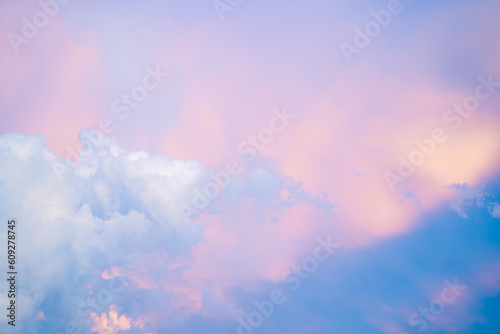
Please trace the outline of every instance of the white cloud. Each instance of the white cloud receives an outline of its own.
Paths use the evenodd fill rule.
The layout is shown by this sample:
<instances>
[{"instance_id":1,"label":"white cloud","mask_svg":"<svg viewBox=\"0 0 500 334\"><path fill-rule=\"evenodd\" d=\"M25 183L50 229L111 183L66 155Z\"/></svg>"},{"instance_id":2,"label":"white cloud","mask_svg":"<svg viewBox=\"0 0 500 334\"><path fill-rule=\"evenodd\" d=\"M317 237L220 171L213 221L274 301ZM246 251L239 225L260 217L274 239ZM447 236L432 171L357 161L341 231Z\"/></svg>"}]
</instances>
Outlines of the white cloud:
<instances>
[{"instance_id":1,"label":"white cloud","mask_svg":"<svg viewBox=\"0 0 500 334\"><path fill-rule=\"evenodd\" d=\"M497 203L493 203L493 205L490 209L490 213L493 218L500 218L500 205Z\"/></svg>"},{"instance_id":2,"label":"white cloud","mask_svg":"<svg viewBox=\"0 0 500 334\"><path fill-rule=\"evenodd\" d=\"M40 136L25 136L21 134L8 134L0 137L0 212L2 217L15 217L18 221L18 263L20 300L17 323L21 326L31 326L34 316L47 296L57 291L61 293L61 304L67 312L87 297L83 287L84 280L94 286L102 283L101 272L112 266L132 266L149 254L162 250L170 256L163 260L161 274L167 275L172 264L190 256L191 247L201 239L203 231L197 224L184 222L177 202L189 196L195 186L202 182L207 172L201 163L193 160L183 161L145 152L132 152L117 145L112 137L106 137L107 144L87 156L86 162L64 176L64 182L59 182L52 168L52 162L66 163L61 158L54 155L44 146L44 138ZM56 308L44 311L50 321L50 315L61 311ZM3 241L7 237L5 228L0 234ZM2 285L0 292L4 296L6 286Z\"/></svg>"},{"instance_id":3,"label":"white cloud","mask_svg":"<svg viewBox=\"0 0 500 334\"><path fill-rule=\"evenodd\" d=\"M31 331L38 326L35 315L42 309L47 320L42 323L54 331L60 331L73 318L88 329L92 326L75 315L75 308L108 282L101 275L104 270L114 267L121 268L133 278L125 293L114 297L113 304L129 308L122 311L134 322L140 314L153 314L153 318L166 327L175 319L184 319L194 312L217 314L217 317L233 316L237 311L219 290L211 290L199 282L179 283L180 273L191 265L193 247L203 239L204 230L200 225L183 219L180 203L190 203L195 189L201 189L210 179L209 171L197 160L184 161L142 151L133 152L118 145L113 137L104 137L105 145L90 151L60 182L52 167L54 162L65 164L65 160L51 153L45 145L43 136L26 136L18 133L0 136L0 213L2 217L14 217L18 219L18 261L20 304L18 323L26 330ZM277 211L308 200L312 206L321 208L323 204L312 198L292 181L257 164L248 171L248 176L235 179L227 189L225 195L216 199L204 211L213 213L226 210L243 196L257 199L255 210L262 212L264 207ZM285 200L279 195L285 187L288 194ZM83 130L80 136L82 143L87 145ZM6 232L0 230L0 239L5 240ZM6 294L5 286L0 286L0 294ZM164 280L173 276L171 285ZM186 297L189 302L180 308ZM57 301L47 302L55 297Z\"/></svg>"}]
</instances>

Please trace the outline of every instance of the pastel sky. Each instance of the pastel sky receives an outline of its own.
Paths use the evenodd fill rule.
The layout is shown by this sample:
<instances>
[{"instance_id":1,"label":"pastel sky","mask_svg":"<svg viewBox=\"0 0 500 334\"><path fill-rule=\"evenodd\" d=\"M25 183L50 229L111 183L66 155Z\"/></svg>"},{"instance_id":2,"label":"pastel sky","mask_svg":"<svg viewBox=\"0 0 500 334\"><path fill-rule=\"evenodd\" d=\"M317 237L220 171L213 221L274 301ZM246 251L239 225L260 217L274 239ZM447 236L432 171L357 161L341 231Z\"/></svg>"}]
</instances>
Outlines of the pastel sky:
<instances>
[{"instance_id":1,"label":"pastel sky","mask_svg":"<svg viewBox=\"0 0 500 334\"><path fill-rule=\"evenodd\" d=\"M0 283L1 333L92 333L329 334L500 333L500 38L500 2L493 0L288 1L202 0L160 1L0 0L0 216L3 222L15 217L18 231L18 303L16 327L8 325L5 315L7 282ZM2 223L0 242L3 253L8 230ZM6 254L2 253L0 269L6 275Z\"/></svg>"}]
</instances>

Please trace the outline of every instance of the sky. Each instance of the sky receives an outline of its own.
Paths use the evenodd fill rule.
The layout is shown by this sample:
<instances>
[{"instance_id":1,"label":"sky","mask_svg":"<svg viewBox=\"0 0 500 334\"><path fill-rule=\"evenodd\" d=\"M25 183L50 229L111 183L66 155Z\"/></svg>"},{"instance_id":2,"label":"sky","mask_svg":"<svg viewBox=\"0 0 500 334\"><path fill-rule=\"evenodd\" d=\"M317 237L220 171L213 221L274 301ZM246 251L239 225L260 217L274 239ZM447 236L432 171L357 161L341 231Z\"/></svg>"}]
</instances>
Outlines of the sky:
<instances>
[{"instance_id":1,"label":"sky","mask_svg":"<svg viewBox=\"0 0 500 334\"><path fill-rule=\"evenodd\" d=\"M496 334L500 332L500 93L500 2L493 0L288 1L202 0L164 1L0 0L0 216L1 272L1 333L303 334L350 333L378 334L451 333ZM8 226L10 220L16 221L15 327L9 323Z\"/></svg>"}]
</instances>

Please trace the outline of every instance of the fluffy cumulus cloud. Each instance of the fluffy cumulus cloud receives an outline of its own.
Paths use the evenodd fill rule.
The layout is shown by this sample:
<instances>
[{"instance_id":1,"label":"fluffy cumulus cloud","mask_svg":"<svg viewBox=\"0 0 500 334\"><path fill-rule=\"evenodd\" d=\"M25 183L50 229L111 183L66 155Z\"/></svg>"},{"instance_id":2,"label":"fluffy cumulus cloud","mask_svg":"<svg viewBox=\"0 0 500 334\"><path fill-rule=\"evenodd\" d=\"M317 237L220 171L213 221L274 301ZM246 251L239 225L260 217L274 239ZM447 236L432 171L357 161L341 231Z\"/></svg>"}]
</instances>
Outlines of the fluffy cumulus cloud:
<instances>
[{"instance_id":1,"label":"fluffy cumulus cloud","mask_svg":"<svg viewBox=\"0 0 500 334\"><path fill-rule=\"evenodd\" d=\"M85 149L80 152L79 163L53 155L45 145L43 136L6 135L0 136L0 177L1 215L10 216L14 213L18 223L19 260L18 271L24 273L19 286L21 304L19 311L19 325L32 333L42 326L55 330L75 330L79 328L89 328L100 333L115 333L120 330L140 328L140 332L152 326L176 327L195 313L221 318L232 317L239 312L224 293L223 288L236 285L241 278L230 276L225 287L210 283L210 268L203 268L194 261L193 249L204 237L205 230L218 225L209 221L240 201L260 208L261 215L275 214L294 206L305 205L320 211L330 211L330 205L323 201L311 198L292 182L265 167L250 168L245 176L235 177L211 204L197 209L197 215L187 216L183 208L192 205L198 189L213 181L219 171L211 171L195 160L170 159L163 155L129 150L117 144L113 137L106 136L97 150L88 140L89 131L83 130L80 136ZM256 264L254 277L267 278L265 269ZM185 275L189 270L203 270L206 275ZM233 244L223 252L238 251L240 245ZM240 259L232 257L227 264L238 264ZM37 314L43 314L43 321L34 321ZM257 261L259 254L248 257L249 261ZM244 220L238 227L245 226Z\"/></svg>"},{"instance_id":2,"label":"fluffy cumulus cloud","mask_svg":"<svg viewBox=\"0 0 500 334\"><path fill-rule=\"evenodd\" d=\"M175 264L189 258L192 246L202 238L202 228L191 222L185 222L172 198L182 198L202 178L204 167L196 161L178 161L141 152L129 152L114 144L106 145L90 157L89 165L80 165L70 173L64 174L64 181L60 182L54 168L58 162L66 165L66 161L52 154L45 146L41 136L28 137L20 134L13 134L0 137L1 163L1 182L2 214L8 215L15 211L18 222L20 250L19 271L27 273L21 282L19 298L24 304L19 311L20 323L30 327L33 313L42 307L48 296L61 299L58 308L44 309L47 320L61 312L66 313L85 299L88 292L83 290L86 284L92 287L104 284L100 274L111 265L133 269L140 266L147 257L162 257L162 265L153 280L175 273Z\"/></svg>"}]
</instances>

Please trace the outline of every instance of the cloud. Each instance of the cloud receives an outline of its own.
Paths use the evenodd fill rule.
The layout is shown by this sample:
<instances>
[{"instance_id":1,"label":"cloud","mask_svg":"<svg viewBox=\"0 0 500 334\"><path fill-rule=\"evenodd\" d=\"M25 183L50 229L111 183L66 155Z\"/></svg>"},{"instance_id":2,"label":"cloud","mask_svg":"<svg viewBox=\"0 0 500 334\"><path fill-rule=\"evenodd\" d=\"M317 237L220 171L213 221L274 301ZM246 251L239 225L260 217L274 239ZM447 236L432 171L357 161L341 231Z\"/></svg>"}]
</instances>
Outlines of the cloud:
<instances>
[{"instance_id":1,"label":"cloud","mask_svg":"<svg viewBox=\"0 0 500 334\"><path fill-rule=\"evenodd\" d=\"M461 185L459 184L455 184L450 186L458 195L455 199L450 205L453 210L462 218L468 218L467 212L474 208L479 208L483 207L485 201L490 195L483 190L480 186L469 186L466 184Z\"/></svg>"},{"instance_id":2,"label":"cloud","mask_svg":"<svg viewBox=\"0 0 500 334\"><path fill-rule=\"evenodd\" d=\"M99 315L94 315L92 331L98 332L100 334L113 334L130 329L131 326L138 327L142 327L141 322L135 323L129 319L124 315L119 316L115 305L110 305L109 317L106 313L102 313L99 317Z\"/></svg>"},{"instance_id":3,"label":"cloud","mask_svg":"<svg viewBox=\"0 0 500 334\"><path fill-rule=\"evenodd\" d=\"M500 218L500 204L496 203L493 203L492 207L490 209L491 216L495 218Z\"/></svg>"},{"instance_id":4,"label":"cloud","mask_svg":"<svg viewBox=\"0 0 500 334\"><path fill-rule=\"evenodd\" d=\"M469 218L469 214L474 210L479 210L483 209L488 211L493 218L500 218L500 204L495 201L494 193L484 190L485 187L480 185L476 186L470 186L466 184L455 184L449 187L458 195L451 201L450 206L461 218Z\"/></svg>"},{"instance_id":5,"label":"cloud","mask_svg":"<svg viewBox=\"0 0 500 334\"><path fill-rule=\"evenodd\" d=\"M306 247L297 247L295 241L312 239L320 225L310 224L307 219L293 220L283 219L292 207L311 213L329 212L332 206L322 199L312 198L290 179L285 178L262 164L251 166L245 176L231 181L231 186L203 211L196 221L183 219L181 204L191 202L195 189L201 189L210 179L210 171L196 160L169 159L164 155L130 150L117 144L113 137L105 136L101 147L89 149L88 130L83 130L79 137L86 148L80 152L80 162L66 169L61 183L53 167L54 163L67 164L65 160L51 153L45 145L44 137L9 134L0 137L0 198L4 204L0 209L2 216L14 216L18 221L20 251L19 256L19 272L24 274L20 288L21 308L18 313L20 326L43 326L34 320L36 314L44 314L47 326L56 330L62 328L72 321L84 327L91 324L75 311L90 298L104 299L106 289L110 290L114 279L125 279L129 282L122 293L111 294L111 302L122 310L119 317L114 309L107 312L110 302L102 303L94 310L103 325L94 328L102 333L110 333L141 320L157 326L177 326L180 320L197 313L216 318L226 318L238 313L224 291L251 277L255 279L270 279L276 275L271 272L273 263L285 266ZM260 239L266 233L260 245L248 238L248 249L234 243L229 256L217 265L217 258L205 257L195 247L204 239L207 228L210 242L202 249L212 256L222 255L220 245L210 243L220 237L221 228L234 238L245 238L244 232ZM246 254L253 264L245 263L234 276L234 266L242 263L239 257ZM270 262L262 262L262 244L267 244ZM276 252L277 237L288 252ZM213 282L217 274L227 278L223 285ZM48 301L60 294L59 307ZM260 227L255 231L255 221L260 221ZM242 212L234 211L235 204Z\"/></svg>"},{"instance_id":6,"label":"cloud","mask_svg":"<svg viewBox=\"0 0 500 334\"><path fill-rule=\"evenodd\" d=\"M0 198L4 204L0 210L3 216L14 217L18 220L19 266L18 271L24 275L19 287L21 304L18 315L20 324L30 323L34 313L52 293L59 292L63 294L60 306L67 310L78 305L88 292L83 290L84 282L97 287L105 281L101 276L102 272L115 266L125 267L130 270L139 265L144 258L167 254L162 260L162 269L155 274L166 276L174 272L173 265L190 257L191 247L202 239L202 229L193 222L185 222L178 208L177 202L187 196L206 171L198 161L181 161L143 152L132 152L120 147L110 138L105 138L110 142L87 157L90 164L77 166L73 172L65 175L64 182L59 182L52 168L54 162L65 163L62 159L52 154L44 145L43 136L25 136L18 133L0 136L0 150L2 157L0 164ZM50 306L43 311L47 320L59 317L66 311Z\"/></svg>"}]
</instances>

